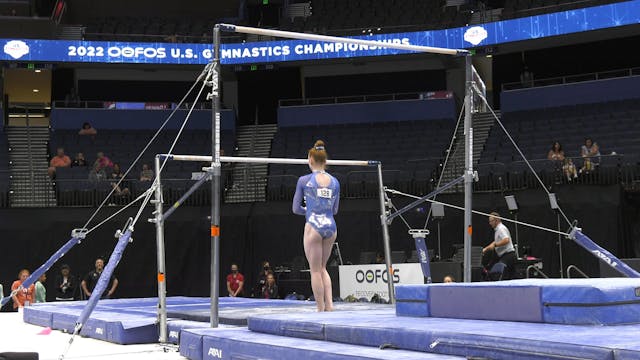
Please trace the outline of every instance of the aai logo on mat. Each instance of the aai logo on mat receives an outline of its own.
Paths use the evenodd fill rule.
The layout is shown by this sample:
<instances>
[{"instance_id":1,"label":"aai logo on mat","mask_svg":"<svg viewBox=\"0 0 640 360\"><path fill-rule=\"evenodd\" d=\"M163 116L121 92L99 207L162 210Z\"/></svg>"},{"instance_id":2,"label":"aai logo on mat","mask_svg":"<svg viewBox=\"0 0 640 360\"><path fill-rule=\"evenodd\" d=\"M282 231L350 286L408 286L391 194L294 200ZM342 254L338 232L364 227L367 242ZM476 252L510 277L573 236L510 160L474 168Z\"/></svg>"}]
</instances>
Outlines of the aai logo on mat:
<instances>
[{"instance_id":1,"label":"aai logo on mat","mask_svg":"<svg viewBox=\"0 0 640 360\"><path fill-rule=\"evenodd\" d=\"M211 356L217 358L222 358L222 351L223 350L212 347L210 347L208 351L208 356Z\"/></svg>"},{"instance_id":2,"label":"aai logo on mat","mask_svg":"<svg viewBox=\"0 0 640 360\"><path fill-rule=\"evenodd\" d=\"M18 40L13 40L7 42L4 46L4 52L9 55L15 59L18 59L25 55L29 53L29 46L25 42Z\"/></svg>"},{"instance_id":3,"label":"aai logo on mat","mask_svg":"<svg viewBox=\"0 0 640 360\"><path fill-rule=\"evenodd\" d=\"M488 32L483 27L479 26L475 26L466 30L464 34L464 40L470 43L475 46L479 44L488 37Z\"/></svg>"}]
</instances>

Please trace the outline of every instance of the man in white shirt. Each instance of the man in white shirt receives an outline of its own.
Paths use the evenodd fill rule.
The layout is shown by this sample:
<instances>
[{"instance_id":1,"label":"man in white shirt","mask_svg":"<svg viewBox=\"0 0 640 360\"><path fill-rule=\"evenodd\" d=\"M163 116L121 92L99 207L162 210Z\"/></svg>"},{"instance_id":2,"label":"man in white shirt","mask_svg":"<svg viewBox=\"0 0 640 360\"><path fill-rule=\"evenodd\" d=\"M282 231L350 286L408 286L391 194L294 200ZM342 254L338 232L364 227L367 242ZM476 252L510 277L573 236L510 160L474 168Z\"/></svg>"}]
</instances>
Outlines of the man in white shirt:
<instances>
[{"instance_id":1,"label":"man in white shirt","mask_svg":"<svg viewBox=\"0 0 640 360\"><path fill-rule=\"evenodd\" d=\"M515 261L516 260L515 251L508 228L501 222L499 213L495 212L491 212L489 219L489 224L494 230L494 241L485 247L483 249L483 255L489 251L495 251L497 258L496 262L500 262L506 265L506 268L501 279L510 279L513 272Z\"/></svg>"}]
</instances>

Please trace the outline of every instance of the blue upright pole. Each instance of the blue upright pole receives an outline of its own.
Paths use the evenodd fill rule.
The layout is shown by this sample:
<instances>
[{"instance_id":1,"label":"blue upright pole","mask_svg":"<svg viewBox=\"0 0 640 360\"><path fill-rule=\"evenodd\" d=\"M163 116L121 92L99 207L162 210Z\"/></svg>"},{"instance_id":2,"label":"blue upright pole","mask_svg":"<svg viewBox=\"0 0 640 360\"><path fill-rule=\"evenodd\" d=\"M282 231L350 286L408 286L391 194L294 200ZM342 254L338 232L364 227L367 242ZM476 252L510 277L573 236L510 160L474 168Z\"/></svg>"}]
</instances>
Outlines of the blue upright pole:
<instances>
[{"instance_id":1,"label":"blue upright pole","mask_svg":"<svg viewBox=\"0 0 640 360\"><path fill-rule=\"evenodd\" d=\"M79 332L93 311L98 301L102 296L107 287L116 267L121 259L124 252L131 239L132 230L130 227L120 236L118 242L111 255L106 266L101 274L97 283L89 299L77 321L75 327L74 334Z\"/></svg>"},{"instance_id":2,"label":"blue upright pole","mask_svg":"<svg viewBox=\"0 0 640 360\"><path fill-rule=\"evenodd\" d=\"M430 261L428 251L426 244L426 237L429 233L429 230L423 229L417 230L409 230L409 234L414 237L419 263L420 263L423 274L427 281L427 283L432 283L432 279L430 269Z\"/></svg>"},{"instance_id":3,"label":"blue upright pole","mask_svg":"<svg viewBox=\"0 0 640 360\"><path fill-rule=\"evenodd\" d=\"M42 265L29 276L22 284L22 288L27 288L37 281L41 276L45 273L61 258L74 246L80 242L84 237L73 237L66 243L57 251ZM0 303L0 308L6 304L7 302L11 300L13 295L18 292L18 288L7 297L2 299Z\"/></svg>"}]
</instances>

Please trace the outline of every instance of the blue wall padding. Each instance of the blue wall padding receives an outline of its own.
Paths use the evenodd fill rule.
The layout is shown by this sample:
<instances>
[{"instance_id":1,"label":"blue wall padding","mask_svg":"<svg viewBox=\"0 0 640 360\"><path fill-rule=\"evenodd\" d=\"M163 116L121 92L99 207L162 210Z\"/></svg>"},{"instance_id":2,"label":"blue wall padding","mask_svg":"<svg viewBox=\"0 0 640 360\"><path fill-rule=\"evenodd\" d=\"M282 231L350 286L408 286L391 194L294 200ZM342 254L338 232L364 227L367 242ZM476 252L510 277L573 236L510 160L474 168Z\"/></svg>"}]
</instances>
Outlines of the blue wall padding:
<instances>
[{"instance_id":1,"label":"blue wall padding","mask_svg":"<svg viewBox=\"0 0 640 360\"><path fill-rule=\"evenodd\" d=\"M434 359L443 360L464 358L435 354L419 353L411 351L392 349L381 350L375 347L369 347L339 343L277 336L257 333L244 329L236 330L221 330L207 333L203 338L202 359L212 360L217 359L298 359L321 360L364 360L374 359L385 360ZM195 357L188 357L193 360L200 359Z\"/></svg>"},{"instance_id":2,"label":"blue wall padding","mask_svg":"<svg viewBox=\"0 0 640 360\"><path fill-rule=\"evenodd\" d=\"M436 99L432 100L407 100L374 102L296 106L278 107L278 127L317 126L340 124L350 124L407 121L444 119L454 119L456 115L455 103L454 99Z\"/></svg>"},{"instance_id":3,"label":"blue wall padding","mask_svg":"<svg viewBox=\"0 0 640 360\"><path fill-rule=\"evenodd\" d=\"M640 77L635 76L631 77L618 78L548 86L505 91L501 92L501 108L503 113L508 112L576 105L617 101L640 98Z\"/></svg>"},{"instance_id":4,"label":"blue wall padding","mask_svg":"<svg viewBox=\"0 0 640 360\"><path fill-rule=\"evenodd\" d=\"M171 110L122 110L88 109L56 108L51 111L50 120L52 129L75 129L79 130L84 122L88 122L99 131L103 129L157 130L170 114ZM212 110L194 110L185 129L198 130L210 130L212 123ZM235 130L235 113L230 110L222 110L221 115L221 130ZM179 129L187 114L188 110L178 110L167 124L166 129Z\"/></svg>"},{"instance_id":5,"label":"blue wall padding","mask_svg":"<svg viewBox=\"0 0 640 360\"><path fill-rule=\"evenodd\" d=\"M428 297L429 299L429 287L422 285L398 285L395 287L396 303L396 315L401 316L406 316L425 317L430 316Z\"/></svg>"}]
</instances>

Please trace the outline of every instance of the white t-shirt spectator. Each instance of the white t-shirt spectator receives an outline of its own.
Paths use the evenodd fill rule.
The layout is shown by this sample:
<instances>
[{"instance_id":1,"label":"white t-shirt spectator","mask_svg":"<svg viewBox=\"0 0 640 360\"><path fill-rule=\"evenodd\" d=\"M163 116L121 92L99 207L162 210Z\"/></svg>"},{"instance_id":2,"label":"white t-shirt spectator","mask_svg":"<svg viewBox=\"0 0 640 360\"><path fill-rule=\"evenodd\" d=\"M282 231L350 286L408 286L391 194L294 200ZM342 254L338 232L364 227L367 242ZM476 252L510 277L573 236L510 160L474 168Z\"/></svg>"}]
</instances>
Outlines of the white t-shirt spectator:
<instances>
[{"instance_id":1,"label":"white t-shirt spectator","mask_svg":"<svg viewBox=\"0 0 640 360\"><path fill-rule=\"evenodd\" d=\"M508 237L509 241L505 246L495 246L495 250L498 256L500 257L506 253L513 251L515 251L510 234L509 230L504 224L500 223L495 227L494 232L494 242L497 243Z\"/></svg>"}]
</instances>

